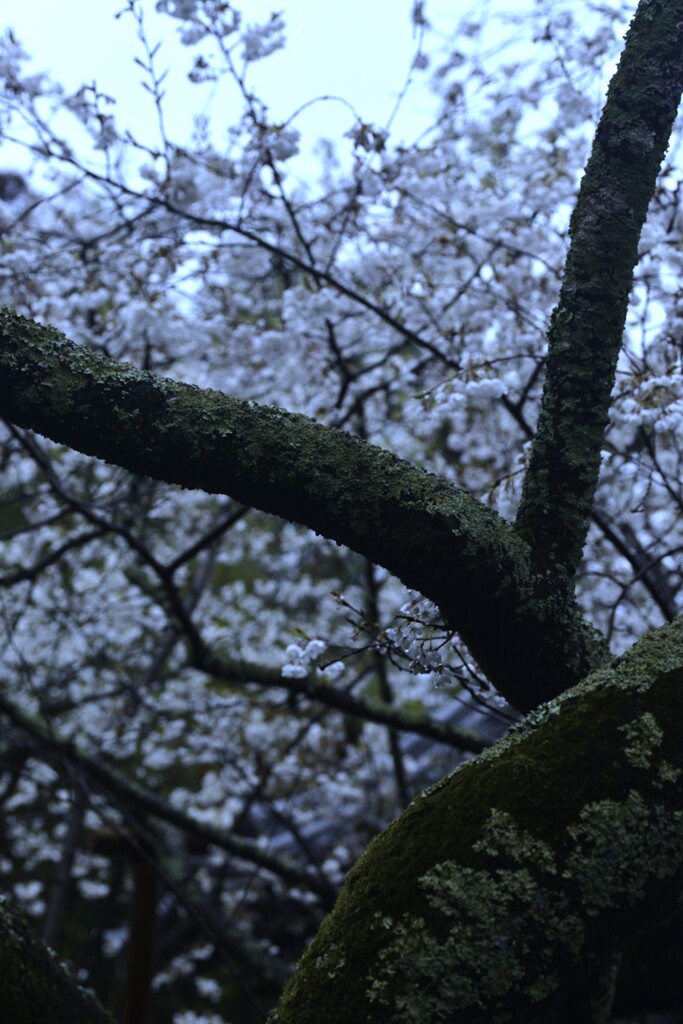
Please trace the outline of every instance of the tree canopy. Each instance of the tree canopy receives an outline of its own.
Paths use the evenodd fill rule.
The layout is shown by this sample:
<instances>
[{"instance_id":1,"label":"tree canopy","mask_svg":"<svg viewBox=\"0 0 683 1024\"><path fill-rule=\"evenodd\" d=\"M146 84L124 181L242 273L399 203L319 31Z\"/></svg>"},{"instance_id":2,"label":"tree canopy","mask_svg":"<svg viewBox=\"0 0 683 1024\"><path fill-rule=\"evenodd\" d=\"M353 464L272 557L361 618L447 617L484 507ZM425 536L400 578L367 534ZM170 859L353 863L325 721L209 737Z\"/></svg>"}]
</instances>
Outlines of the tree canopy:
<instances>
[{"instance_id":1,"label":"tree canopy","mask_svg":"<svg viewBox=\"0 0 683 1024\"><path fill-rule=\"evenodd\" d=\"M117 124L113 101L93 84L72 95L23 67L26 55L10 31L0 53L3 137L32 154L33 175L1 174L0 410L3 415L0 711L9 726L0 748L3 882L85 984L115 1013L153 980L158 1013L178 1024L263 1020L317 1024L347 1021L608 1021L612 1014L682 1008L667 958L683 950L679 905L683 872L683 642L681 638L683 334L678 108L683 87L682 0L641 0L624 39L630 8L540 3L515 24L525 35L493 59L490 20L464 19L442 55L431 53L425 4L412 5L417 50L408 80L432 70L442 112L433 128L411 146L353 114L345 163L328 140L318 181L297 180L297 116L275 123L250 85L251 66L283 46L283 19L247 25L234 4L159 2L157 9L178 22L197 89L227 77L243 99L243 115L222 144L205 116L182 146L168 133L159 47L149 38L143 2L129 0L147 92L159 115L157 140L137 140ZM75 1005L85 1022L102 1018L14 912L0 907L0 960L14 977L29 962L60 1007ZM17 1020L35 1020L25 984L12 988ZM77 152L64 118L76 117L85 139ZM605 98L605 70L622 50ZM119 952L132 951L125 986Z\"/></svg>"}]
</instances>

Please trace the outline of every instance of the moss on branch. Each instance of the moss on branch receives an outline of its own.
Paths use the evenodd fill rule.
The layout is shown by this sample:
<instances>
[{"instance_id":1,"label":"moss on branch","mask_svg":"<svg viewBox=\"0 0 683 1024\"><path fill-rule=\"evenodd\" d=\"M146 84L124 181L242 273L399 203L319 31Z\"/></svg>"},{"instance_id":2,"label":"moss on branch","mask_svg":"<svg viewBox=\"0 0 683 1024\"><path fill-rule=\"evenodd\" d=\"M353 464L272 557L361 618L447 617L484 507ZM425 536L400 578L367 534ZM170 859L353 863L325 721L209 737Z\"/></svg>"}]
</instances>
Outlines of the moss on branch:
<instances>
[{"instance_id":1,"label":"moss on branch","mask_svg":"<svg viewBox=\"0 0 683 1024\"><path fill-rule=\"evenodd\" d=\"M192 488L221 493L306 526L361 553L437 603L451 627L461 634L488 676L512 704L524 711L568 686L606 658L606 647L584 622L570 589L548 592L542 573L537 575L528 547L510 525L471 495L380 448L351 435L296 414L170 380L106 358L0 306L0 404L6 417L70 447L134 471Z\"/></svg>"}]
</instances>

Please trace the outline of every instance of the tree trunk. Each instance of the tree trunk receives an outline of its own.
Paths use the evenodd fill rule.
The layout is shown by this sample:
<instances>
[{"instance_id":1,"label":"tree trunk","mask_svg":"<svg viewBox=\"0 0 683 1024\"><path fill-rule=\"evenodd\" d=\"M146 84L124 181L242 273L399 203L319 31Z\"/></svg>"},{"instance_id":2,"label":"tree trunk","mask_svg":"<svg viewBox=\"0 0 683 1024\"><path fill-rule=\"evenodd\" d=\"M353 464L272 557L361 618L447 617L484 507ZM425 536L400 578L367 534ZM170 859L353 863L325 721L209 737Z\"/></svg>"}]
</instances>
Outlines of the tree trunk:
<instances>
[{"instance_id":1,"label":"tree trunk","mask_svg":"<svg viewBox=\"0 0 683 1024\"><path fill-rule=\"evenodd\" d=\"M643 638L626 654L536 712L510 736L421 795L370 847L349 875L333 911L306 952L271 1019L271 1024L408 1024L524 1022L605 1021L622 943L630 936L669 917L683 886L683 743L683 618Z\"/></svg>"}]
</instances>

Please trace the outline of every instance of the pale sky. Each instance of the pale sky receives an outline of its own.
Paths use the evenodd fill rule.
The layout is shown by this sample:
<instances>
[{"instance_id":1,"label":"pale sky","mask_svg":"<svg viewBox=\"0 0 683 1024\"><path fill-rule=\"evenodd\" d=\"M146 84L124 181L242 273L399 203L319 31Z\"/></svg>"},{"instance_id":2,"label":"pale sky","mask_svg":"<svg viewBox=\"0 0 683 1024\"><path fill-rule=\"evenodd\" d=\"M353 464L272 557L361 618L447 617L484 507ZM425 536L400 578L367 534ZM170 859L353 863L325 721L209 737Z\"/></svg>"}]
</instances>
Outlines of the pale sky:
<instances>
[{"instance_id":1,"label":"pale sky","mask_svg":"<svg viewBox=\"0 0 683 1024\"><path fill-rule=\"evenodd\" d=\"M409 71L417 48L410 17L412 0L250 0L241 4L247 23L267 20L272 10L283 10L287 25L287 48L251 68L250 83L268 104L272 120L284 119L301 103L323 93L345 96L363 119L384 126ZM33 70L46 69L70 91L95 78L100 89L117 97L117 120L152 145L155 121L152 101L138 85L143 74L132 58L143 54L130 13L115 20L114 15L125 6L125 0L25 0L12 6L7 21L34 60ZM169 67L167 113L170 137L181 145L188 142L193 114L207 107L215 129L231 123L237 110L226 91L210 96L208 88L192 87L185 78L195 51L177 43L176 20L156 14L154 0L143 0L150 42L163 42L157 58L159 69ZM436 106L426 87L429 75L417 73L415 87L411 90L394 125L393 141L409 142L432 124ZM352 115L340 105L327 104L316 107L296 122L309 144L322 135L338 139L352 124ZM460 0L426 0L425 13L441 38L451 33L471 5ZM0 149L0 163L6 167L14 155ZM486 2L477 4L480 13Z\"/></svg>"}]
</instances>

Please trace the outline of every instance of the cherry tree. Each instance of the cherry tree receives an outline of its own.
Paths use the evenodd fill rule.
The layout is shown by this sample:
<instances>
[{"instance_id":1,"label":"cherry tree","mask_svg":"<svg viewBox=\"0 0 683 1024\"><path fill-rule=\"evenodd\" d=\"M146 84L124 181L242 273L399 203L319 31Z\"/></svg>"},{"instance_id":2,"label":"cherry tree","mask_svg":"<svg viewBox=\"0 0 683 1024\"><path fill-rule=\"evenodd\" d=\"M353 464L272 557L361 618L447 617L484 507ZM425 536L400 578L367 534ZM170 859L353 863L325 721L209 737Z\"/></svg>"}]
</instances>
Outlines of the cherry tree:
<instances>
[{"instance_id":1,"label":"cherry tree","mask_svg":"<svg viewBox=\"0 0 683 1024\"><path fill-rule=\"evenodd\" d=\"M130 0L122 14L136 27L146 92L158 115L158 139L142 142L119 128L114 101L92 84L69 96L46 76L26 73L21 44L9 33L2 46L2 135L32 154L33 176L5 175L1 264L2 582L3 878L50 944L75 962L80 979L117 1011L122 1003L111 964L136 933L125 914L144 895L135 864L150 868L156 935L155 997L178 1022L264 1019L305 945L307 950L272 1014L272 1021L610 1020L610 1014L676 1006L675 979L661 951L680 950L681 831L681 441L680 173L675 122L683 80L683 3L642 0L623 45L629 8L587 8L576 25L570 6L541 4L516 25L531 33L501 58L486 53L487 25L465 20L433 73L442 108L435 127L413 146L392 146L390 132L351 113L346 168L327 141L318 183L296 181L297 117L276 124L251 87L252 66L284 45L283 17L249 25L234 4L161 2L156 8L178 23L198 90L228 78L244 107L223 144L204 117L187 145L169 136L162 54L147 30L143 3ZM102 1016L4 903L0 958L13 978L13 1005L30 1020L37 984L49 991L55 1015ZM415 77L428 71L426 5L414 3ZM604 101L605 69L624 50Z\"/></svg>"}]
</instances>

